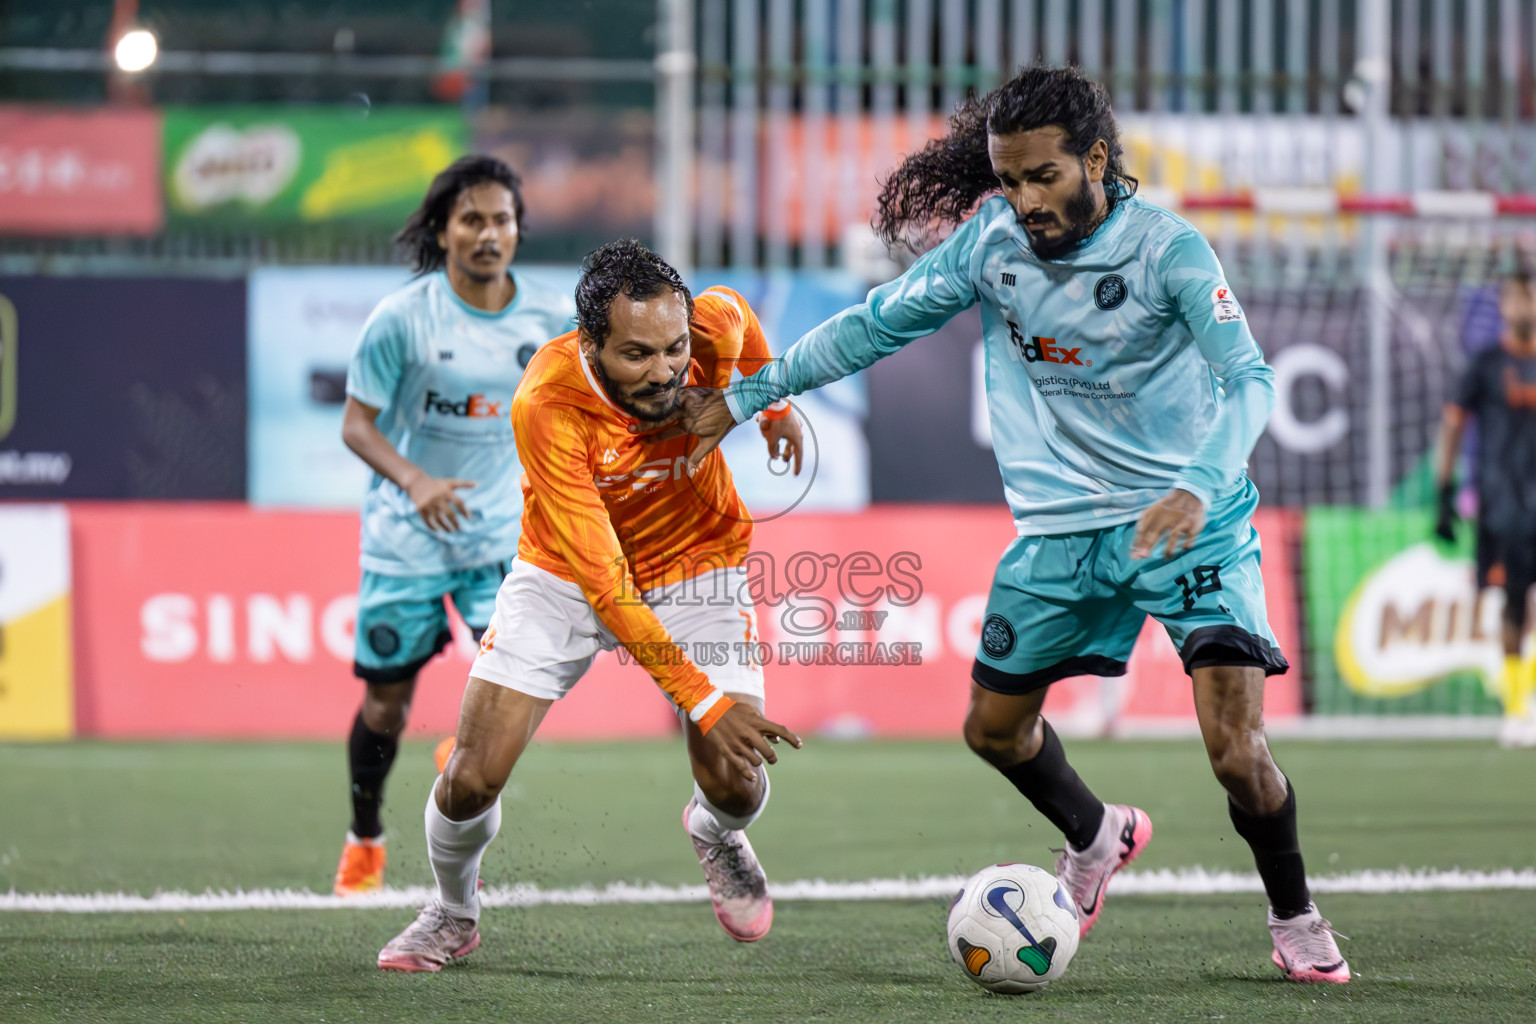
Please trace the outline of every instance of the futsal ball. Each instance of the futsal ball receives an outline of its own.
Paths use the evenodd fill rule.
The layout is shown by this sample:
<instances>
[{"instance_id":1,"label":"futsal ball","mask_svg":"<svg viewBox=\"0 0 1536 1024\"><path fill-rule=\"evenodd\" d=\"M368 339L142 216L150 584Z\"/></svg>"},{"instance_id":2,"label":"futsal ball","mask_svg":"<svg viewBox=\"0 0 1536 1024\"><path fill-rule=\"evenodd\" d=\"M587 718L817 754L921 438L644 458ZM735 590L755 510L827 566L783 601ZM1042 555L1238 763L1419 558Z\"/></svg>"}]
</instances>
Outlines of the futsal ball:
<instances>
[{"instance_id":1,"label":"futsal ball","mask_svg":"<svg viewBox=\"0 0 1536 1024\"><path fill-rule=\"evenodd\" d=\"M947 921L948 948L952 958L972 980L994 993L1016 994L1037 991L1063 975L1080 942L1078 914L1072 897L1054 875L1041 868L1025 864L1001 864L987 867L969 878L952 904Z\"/></svg>"}]
</instances>

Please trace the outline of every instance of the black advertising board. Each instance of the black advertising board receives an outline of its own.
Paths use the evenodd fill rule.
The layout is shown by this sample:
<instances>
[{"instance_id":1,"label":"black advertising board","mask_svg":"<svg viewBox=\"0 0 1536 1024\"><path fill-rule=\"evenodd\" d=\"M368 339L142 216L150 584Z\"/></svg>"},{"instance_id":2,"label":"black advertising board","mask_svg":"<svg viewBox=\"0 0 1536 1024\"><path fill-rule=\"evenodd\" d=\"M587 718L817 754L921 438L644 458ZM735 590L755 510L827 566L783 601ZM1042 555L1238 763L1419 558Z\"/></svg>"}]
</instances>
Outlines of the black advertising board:
<instances>
[{"instance_id":1,"label":"black advertising board","mask_svg":"<svg viewBox=\"0 0 1536 1024\"><path fill-rule=\"evenodd\" d=\"M868 429L872 502L921 502L1002 503L1004 499L1000 475L990 443L973 420L986 410L974 408L980 395L975 376L980 366L975 354L982 337L979 311L974 307L953 318L935 335L915 341L866 370L869 401Z\"/></svg>"},{"instance_id":2,"label":"black advertising board","mask_svg":"<svg viewBox=\"0 0 1536 1024\"><path fill-rule=\"evenodd\" d=\"M117 498L156 499L244 499L246 474L246 283L242 280L78 277L0 277L0 499Z\"/></svg>"}]
</instances>

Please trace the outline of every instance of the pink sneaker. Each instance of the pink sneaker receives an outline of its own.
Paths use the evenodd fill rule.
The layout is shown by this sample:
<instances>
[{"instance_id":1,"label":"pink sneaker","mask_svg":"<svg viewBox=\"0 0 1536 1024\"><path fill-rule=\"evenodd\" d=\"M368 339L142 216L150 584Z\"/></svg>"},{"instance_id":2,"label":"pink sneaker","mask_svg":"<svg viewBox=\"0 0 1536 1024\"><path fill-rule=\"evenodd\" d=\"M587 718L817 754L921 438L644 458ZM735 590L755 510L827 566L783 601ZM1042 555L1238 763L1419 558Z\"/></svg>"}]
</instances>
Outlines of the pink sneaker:
<instances>
[{"instance_id":1,"label":"pink sneaker","mask_svg":"<svg viewBox=\"0 0 1536 1024\"><path fill-rule=\"evenodd\" d=\"M739 942L755 942L769 932L773 918L773 902L768 893L765 873L743 829L728 831L717 841L701 836L692 829L690 823L697 801L692 798L683 811L683 823L704 870L715 915L726 932Z\"/></svg>"},{"instance_id":2,"label":"pink sneaker","mask_svg":"<svg viewBox=\"0 0 1536 1024\"><path fill-rule=\"evenodd\" d=\"M1351 979L1350 967L1340 953L1334 936L1345 937L1334 931L1315 906L1306 913L1287 920L1278 920L1271 909L1267 918L1274 945L1272 960L1291 980L1309 983L1348 983Z\"/></svg>"},{"instance_id":3,"label":"pink sneaker","mask_svg":"<svg viewBox=\"0 0 1536 1024\"><path fill-rule=\"evenodd\" d=\"M481 941L476 922L450 916L439 901L435 900L422 910L415 921L385 946L378 955L377 964L381 970L412 972L439 972L448 961L464 957L479 947Z\"/></svg>"},{"instance_id":4,"label":"pink sneaker","mask_svg":"<svg viewBox=\"0 0 1536 1024\"><path fill-rule=\"evenodd\" d=\"M1104 818L1097 836L1088 849L1080 852L1066 846L1055 864L1057 877L1068 889L1077 905L1081 937L1085 937L1096 922L1102 909L1109 881L1114 874L1135 860L1149 843L1153 833L1152 822L1142 810L1125 805L1106 805Z\"/></svg>"}]
</instances>

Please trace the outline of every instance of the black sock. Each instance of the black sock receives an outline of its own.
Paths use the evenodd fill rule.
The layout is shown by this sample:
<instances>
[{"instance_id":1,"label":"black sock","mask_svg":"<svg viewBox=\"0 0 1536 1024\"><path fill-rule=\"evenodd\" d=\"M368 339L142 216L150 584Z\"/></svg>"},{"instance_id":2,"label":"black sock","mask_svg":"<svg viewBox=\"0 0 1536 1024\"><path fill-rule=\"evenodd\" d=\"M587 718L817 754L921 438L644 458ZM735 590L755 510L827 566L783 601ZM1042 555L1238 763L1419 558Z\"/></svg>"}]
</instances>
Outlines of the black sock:
<instances>
[{"instance_id":1,"label":"black sock","mask_svg":"<svg viewBox=\"0 0 1536 1024\"><path fill-rule=\"evenodd\" d=\"M1042 814L1062 831L1073 848L1081 851L1091 844L1098 832L1104 815L1104 805L1089 789L1067 762L1059 740L1049 723L1042 721L1044 737L1040 750L1032 759L999 770Z\"/></svg>"},{"instance_id":2,"label":"black sock","mask_svg":"<svg viewBox=\"0 0 1536 1024\"><path fill-rule=\"evenodd\" d=\"M360 710L353 725L348 744L353 811L352 832L360 838L377 838L383 831L380 815L384 782L398 750L398 738L373 732L365 723Z\"/></svg>"},{"instance_id":3,"label":"black sock","mask_svg":"<svg viewBox=\"0 0 1536 1024\"><path fill-rule=\"evenodd\" d=\"M1229 797L1229 814L1238 834L1248 842L1275 916L1280 919L1288 919L1310 910L1311 902L1297 836L1295 793L1287 779L1287 796L1283 805L1272 814L1252 816L1243 810Z\"/></svg>"}]
</instances>

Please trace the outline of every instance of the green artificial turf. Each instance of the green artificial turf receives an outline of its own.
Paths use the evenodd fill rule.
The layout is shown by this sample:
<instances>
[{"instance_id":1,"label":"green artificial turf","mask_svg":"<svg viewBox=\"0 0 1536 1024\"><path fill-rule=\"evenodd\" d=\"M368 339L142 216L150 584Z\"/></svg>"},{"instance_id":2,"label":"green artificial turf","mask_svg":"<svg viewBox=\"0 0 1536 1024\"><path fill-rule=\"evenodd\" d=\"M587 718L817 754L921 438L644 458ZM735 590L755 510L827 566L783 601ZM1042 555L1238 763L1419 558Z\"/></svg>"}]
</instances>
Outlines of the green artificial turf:
<instances>
[{"instance_id":1,"label":"green artificial turf","mask_svg":"<svg viewBox=\"0 0 1536 1024\"><path fill-rule=\"evenodd\" d=\"M387 976L372 967L373 955L413 914L389 909L74 915L0 912L0 1021L918 1021L1042 1019L1072 1021L1292 1020L1438 1022L1536 1020L1536 891L1323 897L1319 902L1341 932L1358 980L1344 988L1285 984L1269 962L1261 896L1118 896L1062 981L1036 996L992 997L973 985L946 959L942 900L778 904L773 933L754 947L729 942L704 905L488 908L482 950L437 976ZM328 887L348 813L341 744L79 744L0 747L0 888L29 893ZM751 835L772 880L966 874L998 858L1050 865L1059 837L997 776L956 743L817 742L782 757L770 807ZM1276 742L1276 752L1298 789L1304 852L1314 875L1373 869L1536 867L1536 759L1478 742ZM675 744L535 745L508 786L502 833L486 859L487 882L560 887L621 881L697 884L702 879L677 819L690 791L682 752ZM1078 771L1107 799L1138 804L1153 816L1157 836L1136 869L1194 867L1252 870L1197 742L1067 743ZM433 773L427 744L403 749L386 805L393 886L429 882L419 816Z\"/></svg>"}]
</instances>

